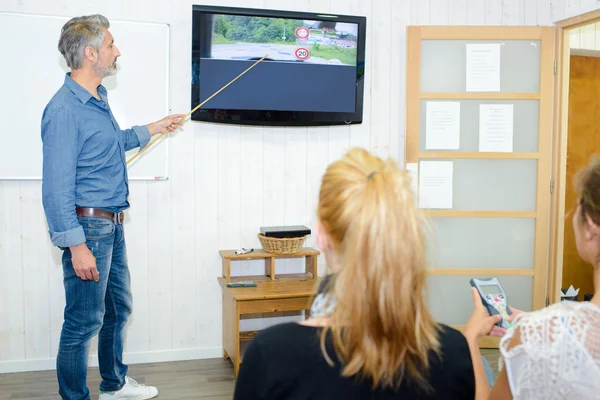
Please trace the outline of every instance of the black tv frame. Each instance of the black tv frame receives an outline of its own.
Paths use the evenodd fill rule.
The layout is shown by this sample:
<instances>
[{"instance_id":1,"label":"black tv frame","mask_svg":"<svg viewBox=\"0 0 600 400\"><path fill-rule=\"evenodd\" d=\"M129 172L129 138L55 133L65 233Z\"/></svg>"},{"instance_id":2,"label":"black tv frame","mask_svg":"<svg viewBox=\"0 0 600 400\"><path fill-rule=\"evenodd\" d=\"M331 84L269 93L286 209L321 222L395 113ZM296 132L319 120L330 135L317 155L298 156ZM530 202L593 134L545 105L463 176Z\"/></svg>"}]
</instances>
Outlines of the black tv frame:
<instances>
[{"instance_id":1,"label":"black tv frame","mask_svg":"<svg viewBox=\"0 0 600 400\"><path fill-rule=\"evenodd\" d=\"M321 126L361 124L363 117L365 63L366 31L366 17L325 13L314 13L290 11L218 6L193 5L192 26L192 69L195 61L199 60L201 56L201 31L198 27L201 23L201 17L203 13L282 18L289 18L307 20L318 20L322 21L335 20L347 23L354 23L358 25L357 46L357 65L355 111L346 113L336 112L290 111L264 110L238 110L210 108L210 101L191 115L191 119L195 121L243 125L282 126ZM206 99L200 99L200 82L194 83L192 79L191 96L191 107L192 109Z\"/></svg>"}]
</instances>

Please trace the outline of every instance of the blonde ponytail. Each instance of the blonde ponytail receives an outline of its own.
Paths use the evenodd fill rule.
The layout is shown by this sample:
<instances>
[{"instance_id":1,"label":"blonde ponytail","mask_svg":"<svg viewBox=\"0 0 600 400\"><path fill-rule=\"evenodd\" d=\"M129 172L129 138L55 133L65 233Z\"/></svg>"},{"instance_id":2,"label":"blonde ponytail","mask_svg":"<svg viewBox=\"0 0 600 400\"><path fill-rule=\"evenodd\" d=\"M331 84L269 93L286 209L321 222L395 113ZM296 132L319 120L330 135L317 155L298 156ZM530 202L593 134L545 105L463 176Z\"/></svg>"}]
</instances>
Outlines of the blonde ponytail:
<instances>
[{"instance_id":1,"label":"blonde ponytail","mask_svg":"<svg viewBox=\"0 0 600 400\"><path fill-rule=\"evenodd\" d=\"M323 179L318 210L318 218L331 241L340 261L341 268L331 289L337 301L328 326L322 332L322 347L328 360L324 345L326 334L331 333L335 350L344 365L343 376L359 375L371 379L374 387L396 387L406 378L427 389L427 375L431 351L438 352L438 327L425 306L424 293L426 278L426 254L423 219L415 203L408 177L390 160L385 162L361 149L352 149L340 160L330 165Z\"/></svg>"}]
</instances>

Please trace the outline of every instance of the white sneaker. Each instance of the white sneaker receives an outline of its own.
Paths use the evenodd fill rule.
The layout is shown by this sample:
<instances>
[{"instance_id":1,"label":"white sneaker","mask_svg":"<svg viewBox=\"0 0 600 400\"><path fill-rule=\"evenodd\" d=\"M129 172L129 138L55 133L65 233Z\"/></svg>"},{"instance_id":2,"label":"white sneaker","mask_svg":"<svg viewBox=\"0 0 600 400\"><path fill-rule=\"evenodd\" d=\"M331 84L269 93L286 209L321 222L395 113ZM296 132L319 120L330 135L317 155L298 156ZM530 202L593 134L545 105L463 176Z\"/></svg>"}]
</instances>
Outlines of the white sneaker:
<instances>
[{"instance_id":1,"label":"white sneaker","mask_svg":"<svg viewBox=\"0 0 600 400\"><path fill-rule=\"evenodd\" d=\"M115 400L119 399L136 400L142 400L154 398L158 395L158 391L156 387L143 385L126 376L125 379L125 384L120 390L113 392L100 392L99 400Z\"/></svg>"}]
</instances>

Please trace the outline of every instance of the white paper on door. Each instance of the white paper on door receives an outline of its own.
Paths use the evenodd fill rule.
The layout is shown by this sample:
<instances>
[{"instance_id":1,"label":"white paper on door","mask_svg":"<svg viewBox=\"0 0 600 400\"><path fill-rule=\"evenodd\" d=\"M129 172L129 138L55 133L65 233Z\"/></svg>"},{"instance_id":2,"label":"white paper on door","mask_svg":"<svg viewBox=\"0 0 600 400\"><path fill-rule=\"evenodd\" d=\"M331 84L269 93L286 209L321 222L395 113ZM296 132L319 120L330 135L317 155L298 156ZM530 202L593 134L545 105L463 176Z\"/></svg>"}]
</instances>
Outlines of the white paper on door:
<instances>
[{"instance_id":1,"label":"white paper on door","mask_svg":"<svg viewBox=\"0 0 600 400\"><path fill-rule=\"evenodd\" d=\"M448 102L428 101L426 104L426 149L447 149L458 150L460 142L460 102Z\"/></svg>"},{"instance_id":2,"label":"white paper on door","mask_svg":"<svg viewBox=\"0 0 600 400\"><path fill-rule=\"evenodd\" d=\"M513 136L514 106L511 104L480 104L480 111L479 134L479 152L513 152Z\"/></svg>"},{"instance_id":3,"label":"white paper on door","mask_svg":"<svg viewBox=\"0 0 600 400\"><path fill-rule=\"evenodd\" d=\"M453 197L453 161L421 161L419 167L419 208L444 209L451 209Z\"/></svg>"},{"instance_id":4,"label":"white paper on door","mask_svg":"<svg viewBox=\"0 0 600 400\"><path fill-rule=\"evenodd\" d=\"M477 44L466 44L466 91L471 92L495 92L500 91L500 56L501 44L497 43L481 43Z\"/></svg>"}]
</instances>

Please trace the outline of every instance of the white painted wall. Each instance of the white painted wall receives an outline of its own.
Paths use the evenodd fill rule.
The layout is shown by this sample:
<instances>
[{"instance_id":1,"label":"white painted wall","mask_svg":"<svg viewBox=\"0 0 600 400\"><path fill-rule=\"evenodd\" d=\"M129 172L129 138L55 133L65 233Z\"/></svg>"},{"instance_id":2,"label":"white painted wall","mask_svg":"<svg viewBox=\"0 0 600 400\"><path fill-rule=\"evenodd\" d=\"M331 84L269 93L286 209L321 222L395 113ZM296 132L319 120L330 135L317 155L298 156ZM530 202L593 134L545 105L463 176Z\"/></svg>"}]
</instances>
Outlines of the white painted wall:
<instances>
[{"instance_id":1,"label":"white painted wall","mask_svg":"<svg viewBox=\"0 0 600 400\"><path fill-rule=\"evenodd\" d=\"M593 23L588 25L570 30L570 35L569 44L571 49L576 49L597 51L600 50L600 23Z\"/></svg>"},{"instance_id":2,"label":"white painted wall","mask_svg":"<svg viewBox=\"0 0 600 400\"><path fill-rule=\"evenodd\" d=\"M171 178L168 182L131 182L131 206L126 227L134 298L134 313L128 330L126 357L128 363L221 356L221 318L220 289L216 280L221 271L218 249L259 246L256 236L259 226L281 224L313 224L319 180L327 164L353 145L365 147L380 155L403 161L405 109L405 26L410 25L550 25L555 21L599 7L594 0L213 0L211 4L366 15L368 20L365 108L363 125L323 128L273 128L224 126L196 123L186 123L185 131L172 139ZM64 301L59 252L51 246L41 205L40 182L0 182L0 372L52 368L58 344ZM189 108L191 7L193 0L0 0L0 11L67 16L101 13L112 19L170 23L172 28L171 79L173 112L187 112ZM280 317L242 321L246 329L259 328L291 317ZM16 132L18 121L5 122L4 145L10 145L10 135ZM260 266L247 263L239 265L239 272L259 271ZM291 272L302 267L292 261L280 264L283 269ZM19 54L4 54L10 62L19 62Z\"/></svg>"}]
</instances>

